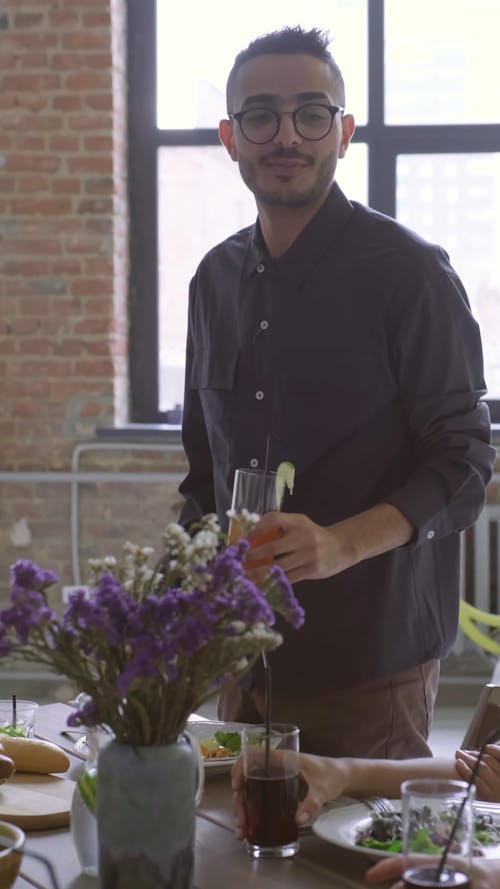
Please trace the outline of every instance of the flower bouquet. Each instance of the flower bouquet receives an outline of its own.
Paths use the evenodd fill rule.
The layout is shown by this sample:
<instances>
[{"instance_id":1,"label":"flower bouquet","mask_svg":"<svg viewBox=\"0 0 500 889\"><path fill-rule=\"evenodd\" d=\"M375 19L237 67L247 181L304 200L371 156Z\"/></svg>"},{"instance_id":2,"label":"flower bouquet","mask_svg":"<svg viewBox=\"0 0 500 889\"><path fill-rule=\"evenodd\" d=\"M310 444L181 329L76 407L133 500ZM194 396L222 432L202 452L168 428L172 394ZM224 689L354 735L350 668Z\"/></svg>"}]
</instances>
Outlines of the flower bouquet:
<instances>
[{"instance_id":1,"label":"flower bouquet","mask_svg":"<svg viewBox=\"0 0 500 889\"><path fill-rule=\"evenodd\" d=\"M283 639L274 628L276 612L298 628L305 617L282 570L273 565L264 583L258 588L245 573L244 563L248 545L247 540L223 549L221 532L214 515L205 516L190 534L175 522L168 525L163 536L165 552L155 566L150 565L153 550L126 543L120 560L110 557L90 561L89 587L73 592L61 616L50 606L45 591L59 579L52 571L44 570L31 561L20 560L11 567L10 605L0 612L0 657L40 663L67 677L89 698L68 719L70 725L102 726L111 731L118 743L130 745L158 745L174 742L183 730L189 715L229 677L242 677L262 652L277 647Z\"/></svg>"}]
</instances>

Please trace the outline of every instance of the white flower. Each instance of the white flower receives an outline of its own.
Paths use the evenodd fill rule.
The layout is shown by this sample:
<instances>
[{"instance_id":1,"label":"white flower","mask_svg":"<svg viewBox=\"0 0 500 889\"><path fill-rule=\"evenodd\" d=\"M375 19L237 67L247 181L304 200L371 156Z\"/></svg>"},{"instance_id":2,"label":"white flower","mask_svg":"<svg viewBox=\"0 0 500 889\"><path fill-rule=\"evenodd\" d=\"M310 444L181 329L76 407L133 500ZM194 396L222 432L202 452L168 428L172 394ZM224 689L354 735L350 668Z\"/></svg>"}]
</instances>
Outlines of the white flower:
<instances>
[{"instance_id":1,"label":"white flower","mask_svg":"<svg viewBox=\"0 0 500 889\"><path fill-rule=\"evenodd\" d=\"M231 627L234 631L236 636L241 634L244 633L245 629L246 629L246 625L243 621L239 620L238 621L234 621L231 623Z\"/></svg>"}]
</instances>

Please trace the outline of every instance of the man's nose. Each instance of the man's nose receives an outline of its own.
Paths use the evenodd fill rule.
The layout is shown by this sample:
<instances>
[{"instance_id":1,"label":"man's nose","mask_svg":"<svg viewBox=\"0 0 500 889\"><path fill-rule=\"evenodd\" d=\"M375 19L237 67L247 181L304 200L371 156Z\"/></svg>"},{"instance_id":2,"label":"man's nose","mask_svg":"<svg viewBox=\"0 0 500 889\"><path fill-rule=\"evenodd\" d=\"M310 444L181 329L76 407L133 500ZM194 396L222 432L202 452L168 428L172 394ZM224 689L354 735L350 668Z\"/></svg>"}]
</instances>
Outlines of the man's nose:
<instances>
[{"instance_id":1,"label":"man's nose","mask_svg":"<svg viewBox=\"0 0 500 889\"><path fill-rule=\"evenodd\" d=\"M298 143L302 141L300 136L297 131L293 119L292 112L282 112L278 130L273 140L275 143L290 146Z\"/></svg>"}]
</instances>

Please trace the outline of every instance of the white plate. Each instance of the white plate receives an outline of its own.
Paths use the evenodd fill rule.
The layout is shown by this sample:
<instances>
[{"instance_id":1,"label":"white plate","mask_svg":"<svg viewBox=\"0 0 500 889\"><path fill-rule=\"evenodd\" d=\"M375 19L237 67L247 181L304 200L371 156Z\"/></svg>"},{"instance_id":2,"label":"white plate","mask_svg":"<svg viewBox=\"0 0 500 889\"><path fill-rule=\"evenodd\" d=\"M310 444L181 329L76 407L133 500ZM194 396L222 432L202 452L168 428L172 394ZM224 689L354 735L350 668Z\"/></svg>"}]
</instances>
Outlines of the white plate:
<instances>
[{"instance_id":1,"label":"white plate","mask_svg":"<svg viewBox=\"0 0 500 889\"><path fill-rule=\"evenodd\" d=\"M212 721L204 719L198 721L189 719L185 729L200 741L214 737L216 731L233 732L241 732L243 728L252 727L245 723L216 721ZM216 768L220 770L229 770L237 759L237 755L225 757L202 758L206 769L212 770ZM82 735L76 742L73 747L74 753L81 758L86 759L88 754L88 747L86 735Z\"/></svg>"},{"instance_id":2,"label":"white plate","mask_svg":"<svg viewBox=\"0 0 500 889\"><path fill-rule=\"evenodd\" d=\"M322 813L316 820L312 826L313 831L321 838L336 845L365 854L370 857L392 857L399 854L385 850L369 849L356 844L356 837L359 830L370 825L371 815L365 804L355 803L349 805L335 807ZM484 804L478 804L474 806L475 810L492 815L496 823L500 825L500 805ZM480 847L484 858L500 859L500 845ZM394 800L393 803L396 810L400 810L400 800Z\"/></svg>"},{"instance_id":3,"label":"white plate","mask_svg":"<svg viewBox=\"0 0 500 889\"><path fill-rule=\"evenodd\" d=\"M250 726L245 723L202 720L203 721L189 721L185 729L200 741L213 738L216 731L231 732L240 732L245 728ZM237 755L234 756L224 757L203 758L205 769L211 770L215 769L222 770L229 770L237 759Z\"/></svg>"}]
</instances>

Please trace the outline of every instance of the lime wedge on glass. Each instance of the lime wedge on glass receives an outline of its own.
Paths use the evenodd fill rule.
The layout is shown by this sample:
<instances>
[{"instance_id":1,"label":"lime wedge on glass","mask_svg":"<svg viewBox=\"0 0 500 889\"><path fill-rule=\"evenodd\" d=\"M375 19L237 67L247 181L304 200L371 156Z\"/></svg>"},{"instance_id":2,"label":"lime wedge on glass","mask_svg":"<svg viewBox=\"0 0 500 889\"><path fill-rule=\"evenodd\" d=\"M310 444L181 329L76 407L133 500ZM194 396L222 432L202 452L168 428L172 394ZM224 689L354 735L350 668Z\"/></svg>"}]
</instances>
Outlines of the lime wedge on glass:
<instances>
[{"instance_id":1,"label":"lime wedge on glass","mask_svg":"<svg viewBox=\"0 0 500 889\"><path fill-rule=\"evenodd\" d=\"M292 495L294 486L295 469L294 465L288 461L284 461L279 464L276 473L276 497L278 510L281 508L282 503L285 492L286 487Z\"/></svg>"}]
</instances>

